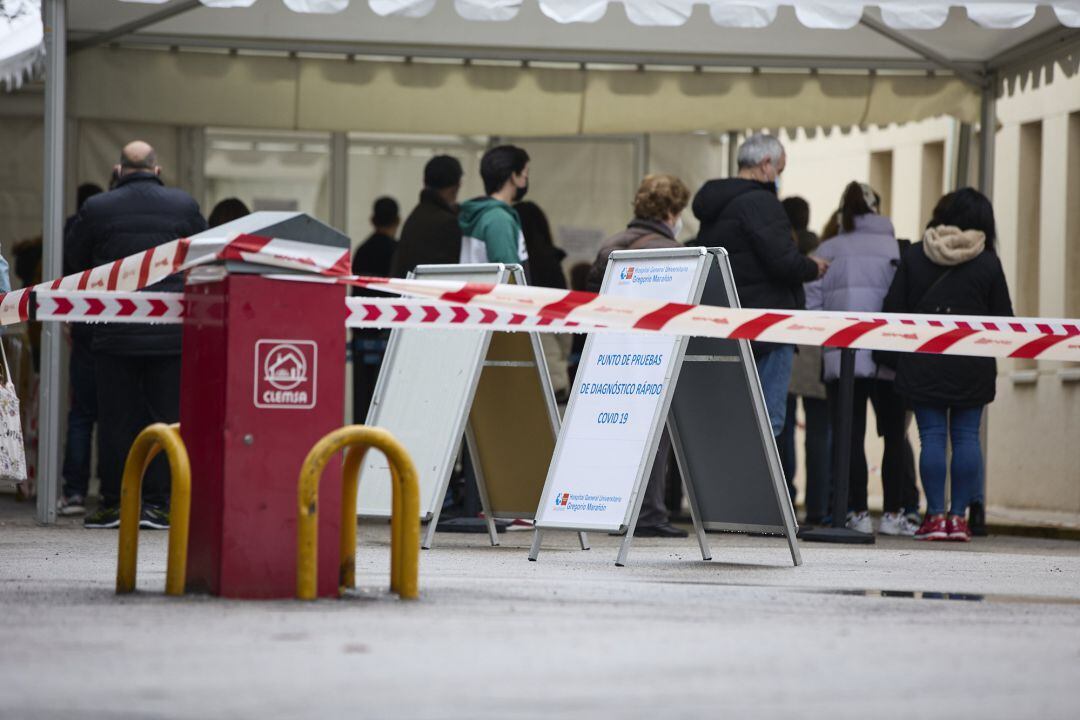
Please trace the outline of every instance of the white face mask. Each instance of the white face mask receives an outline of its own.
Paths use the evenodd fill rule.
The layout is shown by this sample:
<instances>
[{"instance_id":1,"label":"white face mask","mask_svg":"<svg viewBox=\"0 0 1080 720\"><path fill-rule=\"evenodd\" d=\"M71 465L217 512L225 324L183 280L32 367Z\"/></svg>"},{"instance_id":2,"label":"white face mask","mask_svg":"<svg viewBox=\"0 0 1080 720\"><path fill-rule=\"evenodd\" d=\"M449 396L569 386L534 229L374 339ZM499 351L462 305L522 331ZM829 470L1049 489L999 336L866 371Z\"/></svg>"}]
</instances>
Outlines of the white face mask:
<instances>
[{"instance_id":1,"label":"white face mask","mask_svg":"<svg viewBox=\"0 0 1080 720\"><path fill-rule=\"evenodd\" d=\"M673 234L676 239L680 236L684 228L683 218L680 215L676 220L674 225L672 229Z\"/></svg>"}]
</instances>

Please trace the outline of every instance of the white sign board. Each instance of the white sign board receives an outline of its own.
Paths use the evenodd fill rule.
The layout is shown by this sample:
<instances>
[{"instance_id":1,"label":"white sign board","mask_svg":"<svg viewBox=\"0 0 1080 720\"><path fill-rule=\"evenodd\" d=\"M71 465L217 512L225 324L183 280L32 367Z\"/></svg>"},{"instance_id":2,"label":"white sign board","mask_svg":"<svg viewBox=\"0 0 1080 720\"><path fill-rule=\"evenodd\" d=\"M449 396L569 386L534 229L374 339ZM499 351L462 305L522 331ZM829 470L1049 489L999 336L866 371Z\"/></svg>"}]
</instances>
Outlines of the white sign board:
<instances>
[{"instance_id":1,"label":"white sign board","mask_svg":"<svg viewBox=\"0 0 1080 720\"><path fill-rule=\"evenodd\" d=\"M410 452L419 474L422 519L430 521L421 546L428 549L432 545L447 488L463 435L468 438L468 451L491 544L498 545L495 518L533 518L558 431L559 415L538 334L431 328L405 328L393 330L365 424L389 429ZM389 466L383 454L373 452L366 454L358 494L357 515L389 517L392 498ZM522 268L516 265L422 265L413 272L415 277L472 282L526 282ZM587 538L581 533L581 546L587 550Z\"/></svg>"},{"instance_id":2,"label":"white sign board","mask_svg":"<svg viewBox=\"0 0 1080 720\"><path fill-rule=\"evenodd\" d=\"M474 395L490 340L490 332L483 330L424 329L395 330L392 334L378 379L366 424L387 429L407 448L418 471L422 519L434 519L443 502L447 483L465 431L466 417ZM387 460L380 452L368 452L365 458L359 486L357 514L361 516L390 517L392 481ZM460 267L426 268L422 276L451 281L486 282L504 282L507 276L505 266L495 264Z\"/></svg>"},{"instance_id":3,"label":"white sign board","mask_svg":"<svg viewBox=\"0 0 1080 720\"><path fill-rule=\"evenodd\" d=\"M670 334L592 334L586 344L537 514L537 528L623 531L633 524L667 413L686 338ZM642 251L631 260L611 260L602 290L602 294L693 303L700 295L706 263L705 249Z\"/></svg>"}]
</instances>

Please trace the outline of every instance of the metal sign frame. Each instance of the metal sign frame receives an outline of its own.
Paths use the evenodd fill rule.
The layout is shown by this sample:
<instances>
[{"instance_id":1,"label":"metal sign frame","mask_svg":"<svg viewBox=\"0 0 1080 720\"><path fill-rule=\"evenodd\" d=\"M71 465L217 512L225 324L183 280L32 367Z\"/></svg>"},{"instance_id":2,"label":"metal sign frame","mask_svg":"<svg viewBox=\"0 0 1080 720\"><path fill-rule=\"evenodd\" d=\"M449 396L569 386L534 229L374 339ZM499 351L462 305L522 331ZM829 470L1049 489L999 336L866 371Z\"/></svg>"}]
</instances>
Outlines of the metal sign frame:
<instances>
[{"instance_id":1,"label":"metal sign frame","mask_svg":"<svg viewBox=\"0 0 1080 720\"><path fill-rule=\"evenodd\" d=\"M492 507L490 482L495 478L486 476L483 468L485 443L482 427L478 430L473 413L498 410L475 407L478 391L494 372L534 369L547 418L541 424L550 424L553 445L559 433L560 419L539 335L528 332L531 354L530 360L504 360L489 358L499 345L504 355L511 343L498 343L499 336L516 336L520 334L477 330L450 330L445 332L472 334L476 344L461 367L448 367L445 363L429 362L423 371L446 374L448 383L455 373L460 373L465 389L460 402L447 414L452 418L443 434L434 428L429 441L440 444L437 463L428 471L436 476L434 485L421 502L421 519L429 522L421 546L427 550L431 547L452 471L464 437L471 460L491 545L499 545L495 517L532 518L532 512ZM396 386L394 368L404 350L405 339L420 333L429 334L439 330L417 329L395 329L391 334L366 421L368 426L385 426L379 419L388 410L387 399L396 395L408 398L407 390ZM526 284L521 265L486 264L420 265L408 277L435 279L458 279L481 282ZM371 484L361 483L357 511L359 517L390 517L389 485L376 493L378 502L373 503L363 490ZM373 453L366 461L362 471L370 471L375 462L381 473L384 460ZM587 538L581 534L582 549L588 549Z\"/></svg>"},{"instance_id":2,"label":"metal sign frame","mask_svg":"<svg viewBox=\"0 0 1080 720\"><path fill-rule=\"evenodd\" d=\"M572 523L546 523L538 520L528 558L534 562L538 558L544 530L559 530L604 531L625 533L616 562L617 567L625 565L644 497L644 485L650 475L673 396L672 388L676 386L688 340L688 336L678 336L674 342L674 350L669 362L669 372L659 407L651 426L640 459L624 519L618 526L580 525ZM679 248L612 252L609 257L600 293L605 293L614 277L612 270L617 261L625 259L655 260L699 258L688 298L672 298L672 300L696 304L702 295L707 275L707 253L703 247ZM566 440L565 432L561 431L540 502L545 503L555 479L555 469L563 451ZM564 417L563 428L567 427L575 411L580 386L575 384ZM587 367L597 336L591 334L586 341L579 368Z\"/></svg>"},{"instance_id":3,"label":"metal sign frame","mask_svg":"<svg viewBox=\"0 0 1080 720\"><path fill-rule=\"evenodd\" d=\"M668 417L668 429L690 507L703 560L712 559L706 535L707 530L734 532L780 534L786 537L794 566L802 564L797 538L798 527L766 406L750 342L709 338L691 338L682 363L692 363L692 373L713 365L715 376L737 364L742 370L742 386L737 392L745 391L744 401L749 401L760 446L751 449L746 444L747 455L741 459L764 465L776 504L775 522L745 522L729 515L725 504L732 505L730 484L742 481L731 469L735 463L726 464L729 472L721 472L722 457L701 458L725 452L722 443L701 443L699 448L686 436L693 434L701 417L715 417L715 406L704 405L712 400L701 392L701 382L691 386L685 383L675 387L673 401ZM710 257L702 303L737 308L741 306L726 251L722 248L707 248ZM706 477L692 468L703 461L710 468L719 466ZM727 393L733 403L740 400Z\"/></svg>"},{"instance_id":4,"label":"metal sign frame","mask_svg":"<svg viewBox=\"0 0 1080 720\"><path fill-rule=\"evenodd\" d=\"M665 422L670 434L703 560L712 560L706 530L776 533L786 536L794 564L800 566L801 560L796 537L797 527L750 345L748 341L713 340L683 336L677 341L671 361L670 376L656 421L649 434L635 480L628 519L616 529L625 533L616 562L617 567L626 564L644 495L644 483L648 481ZM693 472L692 454L700 454L700 449L688 446L686 423L690 414L700 411L702 396L693 386L679 382L685 364L737 364L743 369L743 382L752 407L755 434L762 443L755 449L763 454L780 518L778 523L752 523L727 520L710 522L714 507L702 508L701 501L713 495L705 490L705 482L716 482L716 476ZM725 300L728 307L740 307L726 251L720 248L692 247L666 250L616 251L609 258L601 293L608 288L616 261L701 257L690 302ZM562 524L538 523L528 558L535 561L539 554L544 531L573 529L592 530L614 530L610 527L576 527L573 523ZM701 347L702 341L734 344L735 353L729 346L713 354L693 352L695 345ZM582 355L582 368L591 356L593 339L590 335ZM550 469L541 502L548 498L553 473ZM571 418L577 395L575 390L567 407L566 418ZM561 433L552 464L553 469L564 444ZM723 290L723 297L717 297L717 289Z\"/></svg>"}]
</instances>

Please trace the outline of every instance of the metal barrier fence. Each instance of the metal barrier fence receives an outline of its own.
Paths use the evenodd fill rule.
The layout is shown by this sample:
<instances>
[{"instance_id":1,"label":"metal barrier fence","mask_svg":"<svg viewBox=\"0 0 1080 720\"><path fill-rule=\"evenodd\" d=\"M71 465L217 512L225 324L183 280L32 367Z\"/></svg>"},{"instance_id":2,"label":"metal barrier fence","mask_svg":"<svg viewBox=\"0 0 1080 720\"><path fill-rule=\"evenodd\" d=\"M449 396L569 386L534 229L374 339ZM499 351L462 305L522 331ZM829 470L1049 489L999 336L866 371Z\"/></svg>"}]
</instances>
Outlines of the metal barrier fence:
<instances>
[{"instance_id":1,"label":"metal barrier fence","mask_svg":"<svg viewBox=\"0 0 1080 720\"><path fill-rule=\"evenodd\" d=\"M313 600L317 597L318 511L317 503L319 480L326 465L339 451L347 449L343 472L343 494L341 506L340 562L339 591L355 587L356 512L359 475L365 455L370 446L380 450L389 462L393 484L392 492L390 589L404 599L415 599L418 595L418 567L420 540L418 476L412 461L405 449L391 434L383 429L355 425L341 428L322 438L310 451L301 469L298 495L297 599Z\"/></svg>"},{"instance_id":2,"label":"metal barrier fence","mask_svg":"<svg viewBox=\"0 0 1080 720\"><path fill-rule=\"evenodd\" d=\"M168 458L171 474L170 525L169 531L165 594L177 596L184 594L191 499L191 478L189 458L179 432L179 424L169 425L158 423L145 428L137 437L127 457L122 480L119 537L119 546L116 591L118 595L135 591L137 566L138 537L141 507L142 481L150 462L162 451Z\"/></svg>"}]
</instances>

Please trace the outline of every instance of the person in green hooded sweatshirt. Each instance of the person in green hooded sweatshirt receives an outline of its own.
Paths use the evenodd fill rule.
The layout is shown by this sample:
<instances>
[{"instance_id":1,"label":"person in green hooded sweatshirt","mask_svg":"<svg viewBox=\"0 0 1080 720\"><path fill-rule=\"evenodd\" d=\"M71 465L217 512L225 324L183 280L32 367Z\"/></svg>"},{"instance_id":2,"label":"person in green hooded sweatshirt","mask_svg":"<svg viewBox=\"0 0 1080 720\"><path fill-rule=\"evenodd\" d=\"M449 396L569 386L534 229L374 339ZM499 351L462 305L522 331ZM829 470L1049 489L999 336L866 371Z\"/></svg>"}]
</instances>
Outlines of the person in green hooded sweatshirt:
<instances>
[{"instance_id":1,"label":"person in green hooded sweatshirt","mask_svg":"<svg viewBox=\"0 0 1080 720\"><path fill-rule=\"evenodd\" d=\"M461 205L458 221L463 233L460 263L487 263L524 264L528 258L520 220L511 203L522 200L528 189L529 156L524 149L511 145L503 145L488 150L481 159L480 172L487 195L466 201Z\"/></svg>"}]
</instances>

